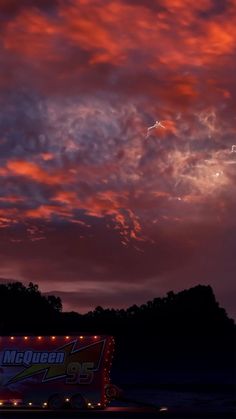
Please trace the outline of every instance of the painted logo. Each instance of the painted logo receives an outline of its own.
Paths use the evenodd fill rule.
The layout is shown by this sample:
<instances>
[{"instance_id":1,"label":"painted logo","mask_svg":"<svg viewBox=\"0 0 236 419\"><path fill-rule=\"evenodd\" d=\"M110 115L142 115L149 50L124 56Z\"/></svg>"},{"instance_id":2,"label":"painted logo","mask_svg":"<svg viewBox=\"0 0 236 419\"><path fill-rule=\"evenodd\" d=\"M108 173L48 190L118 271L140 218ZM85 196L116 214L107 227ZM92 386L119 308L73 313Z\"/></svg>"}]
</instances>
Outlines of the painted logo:
<instances>
[{"instance_id":1,"label":"painted logo","mask_svg":"<svg viewBox=\"0 0 236 419\"><path fill-rule=\"evenodd\" d=\"M43 364L60 364L64 362L65 356L65 352L38 352L29 350L22 352L15 350L6 350L3 355L3 359L2 364L3 366L8 365L6 366L15 365L22 365Z\"/></svg>"},{"instance_id":2,"label":"painted logo","mask_svg":"<svg viewBox=\"0 0 236 419\"><path fill-rule=\"evenodd\" d=\"M30 350L23 351L13 350L7 350L3 353L2 364L3 367L12 366L18 367L22 365L23 369L7 382L8 384L12 384L34 376L37 374L43 373L42 382L53 380L65 377L67 384L90 384L92 381L94 376L94 372L99 369L104 348L105 340L103 340L79 349L75 349L77 341L74 341L53 351L44 351L42 352Z\"/></svg>"}]
</instances>

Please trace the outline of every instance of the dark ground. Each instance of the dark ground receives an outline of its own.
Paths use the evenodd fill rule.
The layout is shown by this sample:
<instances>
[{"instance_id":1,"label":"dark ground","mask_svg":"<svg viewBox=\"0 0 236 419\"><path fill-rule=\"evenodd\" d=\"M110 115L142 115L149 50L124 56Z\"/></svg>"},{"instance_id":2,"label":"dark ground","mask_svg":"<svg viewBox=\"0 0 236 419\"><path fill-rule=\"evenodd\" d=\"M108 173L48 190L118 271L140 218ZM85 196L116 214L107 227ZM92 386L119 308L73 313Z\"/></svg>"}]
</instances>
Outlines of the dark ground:
<instances>
[{"instance_id":1,"label":"dark ground","mask_svg":"<svg viewBox=\"0 0 236 419\"><path fill-rule=\"evenodd\" d=\"M13 418L41 418L42 416L46 418L54 418L67 419L77 417L81 418L85 418L112 419L112 418L119 419L127 418L148 419L156 418L183 419L225 419L235 418L234 414L225 413L223 414L218 412L212 413L202 413L200 414L195 412L187 411L186 412L176 411L160 412L154 409L148 408L132 408L112 407L114 408L109 408L104 411L88 412L83 412L73 411L69 412L57 411L52 412L50 411L31 411L31 412L23 410L10 411L6 411L0 410L0 417Z\"/></svg>"}]
</instances>

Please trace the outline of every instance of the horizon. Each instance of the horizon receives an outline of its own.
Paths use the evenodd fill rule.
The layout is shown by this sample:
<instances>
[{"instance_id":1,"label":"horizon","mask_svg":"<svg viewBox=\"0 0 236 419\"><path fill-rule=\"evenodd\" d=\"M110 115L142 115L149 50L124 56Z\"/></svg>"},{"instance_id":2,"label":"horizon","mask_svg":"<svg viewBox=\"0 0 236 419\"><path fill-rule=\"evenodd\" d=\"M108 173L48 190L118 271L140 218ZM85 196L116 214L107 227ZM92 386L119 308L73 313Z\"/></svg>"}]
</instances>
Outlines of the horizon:
<instances>
[{"instance_id":1,"label":"horizon","mask_svg":"<svg viewBox=\"0 0 236 419\"><path fill-rule=\"evenodd\" d=\"M167 291L165 294L157 296L153 296L148 300L138 302L134 302L128 305L110 306L109 305L105 306L98 304L97 306L85 308L85 307L81 310L80 308L76 306L71 311L71 307L70 305L68 306L69 310L66 309L66 305L64 305L63 301L63 297L61 298L62 306L62 313L74 312L83 315L95 310L98 307L103 307L101 308L105 310L108 309L122 310L122 309L126 310L131 307L134 306L140 307L142 305L146 305L149 301L153 301L154 299L158 298L162 299L166 297L168 293L173 291L175 295L176 295L184 291L188 291L191 289L193 289L198 286L204 286L200 283L190 288L184 289L182 289L176 292L172 290ZM235 323L236 319L229 314L225 307L222 306L217 299L213 288L211 287L213 294L215 297L216 301L219 305L219 308L223 308L225 311L228 318L232 319ZM59 296L56 292L52 291L51 293L42 293L42 295L46 296L53 295L57 297L59 297ZM203 285L206 286L208 285Z\"/></svg>"},{"instance_id":2,"label":"horizon","mask_svg":"<svg viewBox=\"0 0 236 419\"><path fill-rule=\"evenodd\" d=\"M133 301L133 304L131 301L131 304L127 305L128 304L116 306L106 305L105 306L98 304L99 305L93 307L89 307L81 309L79 307L75 306L74 308L69 305L67 311L67 308L63 301L63 297L61 298L62 306L62 313L66 313L72 311L83 315L95 310L97 306L99 306L101 306L104 310L109 309L121 310L122 309L126 310L131 307L135 305L139 307L146 304L150 301L152 301L156 298L158 298L162 299L166 297L169 292L174 292L174 294L177 294L182 292L183 291L187 291L198 286L202 286L201 282L198 284L191 286L193 287L182 289L177 291L169 290L165 293L163 295L153 296L149 299L145 300L141 300L138 302ZM225 311L228 318L233 320L235 324L236 322L236 317L232 316L228 311L218 300L215 293L214 288L211 287L213 293L215 297L216 301L219 305L219 308L223 308ZM59 297L58 293L53 291L52 290L52 295ZM42 294L44 293L41 294L46 296L50 295L50 293ZM207 284L203 285L207 287Z\"/></svg>"},{"instance_id":3,"label":"horizon","mask_svg":"<svg viewBox=\"0 0 236 419\"><path fill-rule=\"evenodd\" d=\"M80 315L85 315L98 311L96 310L105 312L110 310L117 312L121 311L124 312L129 312L129 310L134 308L141 309L145 306L150 310L150 305L158 309L159 311L157 301L169 302L170 307L174 300L174 302L181 307L181 301L184 305L190 298L190 300L194 297L193 301L201 300L203 296L203 302L215 306L214 308L221 311L228 320L232 320L235 326L235 319L231 318L224 307L221 306L217 300L214 290L210 285L206 285L198 284L192 287L183 289L176 292L169 290L165 295L153 297L152 299L132 304L128 306L103 306L99 305L95 307L82 310L78 308L74 310L67 310L63 303L63 300L53 291L50 293L43 293L38 285L33 283L25 284L21 282L8 281L6 282L0 283L3 287L3 293L6 294L7 298L19 300L22 298L29 302L31 298L36 296L40 297L37 301L46 302L53 307L53 310L58 313L67 314L74 313ZM165 307L165 305L160 307Z\"/></svg>"},{"instance_id":4,"label":"horizon","mask_svg":"<svg viewBox=\"0 0 236 419\"><path fill-rule=\"evenodd\" d=\"M233 1L201 0L197 2L166 0L97 0L93 2L86 0L24 0L0 1L1 34L0 81L1 102L0 125L0 283L8 280L37 283L43 293L54 293L62 298L65 308L85 310L90 307L141 304L171 290L175 292L198 284L211 285L217 300L231 318L236 319L236 257L235 183L236 177L236 86L235 82L236 60L236 5Z\"/></svg>"}]
</instances>

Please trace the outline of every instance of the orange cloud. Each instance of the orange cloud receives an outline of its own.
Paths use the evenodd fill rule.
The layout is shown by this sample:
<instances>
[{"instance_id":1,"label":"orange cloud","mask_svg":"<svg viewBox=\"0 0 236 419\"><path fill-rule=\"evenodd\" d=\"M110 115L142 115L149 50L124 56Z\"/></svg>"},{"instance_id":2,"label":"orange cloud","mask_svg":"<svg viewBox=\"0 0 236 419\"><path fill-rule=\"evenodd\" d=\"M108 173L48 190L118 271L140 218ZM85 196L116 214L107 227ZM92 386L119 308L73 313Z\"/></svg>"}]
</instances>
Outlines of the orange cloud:
<instances>
[{"instance_id":1,"label":"orange cloud","mask_svg":"<svg viewBox=\"0 0 236 419\"><path fill-rule=\"evenodd\" d=\"M40 155L43 160L46 161L52 160L54 157L55 156L51 153L47 152L43 153L40 154Z\"/></svg>"},{"instance_id":2,"label":"orange cloud","mask_svg":"<svg viewBox=\"0 0 236 419\"><path fill-rule=\"evenodd\" d=\"M53 215L58 215L62 217L63 218L67 218L71 216L71 212L68 209L57 206L49 205L41 205L35 209L25 211L25 216L31 218L36 218L50 220Z\"/></svg>"},{"instance_id":3,"label":"orange cloud","mask_svg":"<svg viewBox=\"0 0 236 419\"><path fill-rule=\"evenodd\" d=\"M59 214L64 216L66 214L72 213L78 208L83 209L87 215L103 218L105 216L110 216L115 221L116 225L115 229L117 229L123 240L126 243L132 238L136 240L142 240L140 235L142 230L139 219L130 208L129 196L127 192L118 193L112 190L108 190L103 192L93 194L82 199L81 200L75 192L63 191L59 192L54 196L53 200L63 204L63 208L66 208L65 213L58 211L58 207L42 207L39 212L38 209L27 213L28 216L41 216L46 214L46 216L51 215L51 210L53 210L54 214ZM68 209L69 213L66 213ZM71 221L75 223L75 220Z\"/></svg>"},{"instance_id":4,"label":"orange cloud","mask_svg":"<svg viewBox=\"0 0 236 419\"><path fill-rule=\"evenodd\" d=\"M69 178L71 179L71 176L65 173L57 172L53 171L55 172L49 173L41 168L35 163L22 160L9 160L6 166L9 171L15 175L23 176L34 181L49 185L54 185L68 182Z\"/></svg>"},{"instance_id":5,"label":"orange cloud","mask_svg":"<svg viewBox=\"0 0 236 419\"><path fill-rule=\"evenodd\" d=\"M56 24L50 23L50 18L47 16L42 14L36 9L25 9L14 19L12 19L6 24L5 31L3 38L3 43L5 50L21 54L28 58L52 61L58 58L57 50L53 46L53 37L59 35L59 31Z\"/></svg>"},{"instance_id":6,"label":"orange cloud","mask_svg":"<svg viewBox=\"0 0 236 419\"><path fill-rule=\"evenodd\" d=\"M53 200L63 204L72 204L76 205L78 201L77 193L70 191L62 191L58 192L54 195Z\"/></svg>"},{"instance_id":7,"label":"orange cloud","mask_svg":"<svg viewBox=\"0 0 236 419\"><path fill-rule=\"evenodd\" d=\"M201 0L195 3L189 0L153 0L153 8L143 2L133 3L119 0L102 2L102 0L94 2L74 0L69 2L63 1L58 2L56 15L44 13L35 7L23 8L3 25L1 36L7 57L17 61L22 59L26 69L33 84L38 86L41 91L72 92L97 89L103 91L112 90L133 95L151 96L169 106L187 107L213 99L217 94L225 99L229 99L227 78L223 82L218 74L217 84L212 96L207 98L208 81L203 72L215 72L216 66L224 74L224 62L232 63L235 51L236 27L236 5L231 1L221 13L215 13L213 1ZM12 85L14 76L8 80L8 72L6 71L0 77L6 85ZM41 155L45 161L51 158ZM229 78L233 78L232 73Z\"/></svg>"},{"instance_id":8,"label":"orange cloud","mask_svg":"<svg viewBox=\"0 0 236 419\"><path fill-rule=\"evenodd\" d=\"M195 4L189 0L163 0L160 4L164 9L160 12L155 12L142 5L125 4L121 1L102 3L102 8L100 2L86 3L78 0L71 2L60 2L58 12L59 19L54 19L49 15L44 14L35 8L25 9L16 17L8 22L2 35L5 49L21 54L31 59L38 59L42 62L60 62L63 58L56 46L56 42L60 41L77 46L82 50L89 51L88 66L106 62L119 64L127 62L134 51L146 53L143 65L150 64L153 60L168 64L179 65L186 64L195 65L216 59L221 54L227 54L235 50L235 23L236 15L234 6L222 15L206 22L198 16L199 12L209 12L212 4L210 0L202 0ZM143 66L141 61L136 63L137 67Z\"/></svg>"}]
</instances>

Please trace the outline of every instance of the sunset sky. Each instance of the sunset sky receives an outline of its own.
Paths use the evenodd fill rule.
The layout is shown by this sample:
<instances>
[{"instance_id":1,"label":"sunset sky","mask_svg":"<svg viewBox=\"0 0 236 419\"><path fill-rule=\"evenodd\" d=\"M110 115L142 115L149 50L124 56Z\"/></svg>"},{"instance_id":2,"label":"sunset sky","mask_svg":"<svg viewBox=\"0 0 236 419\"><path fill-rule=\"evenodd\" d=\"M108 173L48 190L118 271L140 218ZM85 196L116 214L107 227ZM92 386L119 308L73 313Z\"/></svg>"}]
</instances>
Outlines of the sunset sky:
<instances>
[{"instance_id":1,"label":"sunset sky","mask_svg":"<svg viewBox=\"0 0 236 419\"><path fill-rule=\"evenodd\" d=\"M54 293L62 298L65 310L87 311L99 305L106 307L126 307L134 303L141 304L170 290L178 291L199 284L210 284L214 289L217 299L230 315L236 317L236 104L236 0L0 0L0 281L16 280L38 283L44 293ZM158 119L164 125L149 130Z\"/></svg>"}]
</instances>

